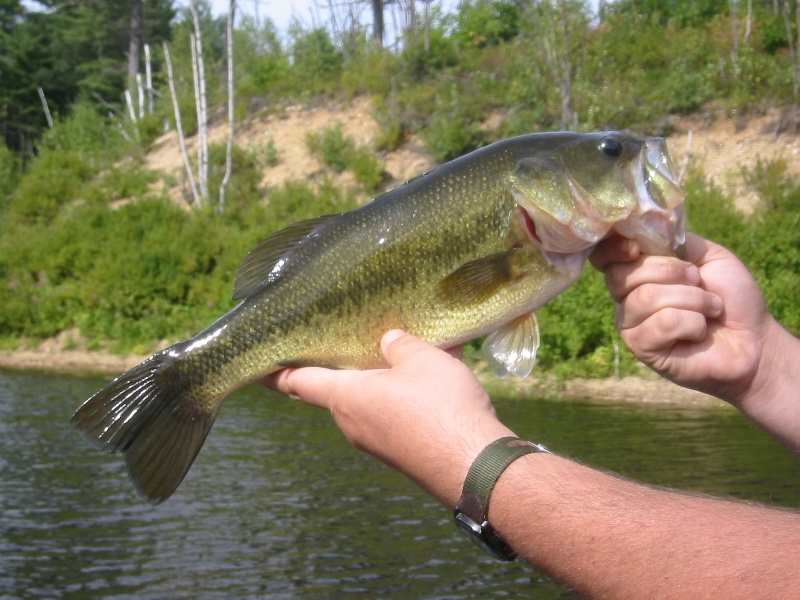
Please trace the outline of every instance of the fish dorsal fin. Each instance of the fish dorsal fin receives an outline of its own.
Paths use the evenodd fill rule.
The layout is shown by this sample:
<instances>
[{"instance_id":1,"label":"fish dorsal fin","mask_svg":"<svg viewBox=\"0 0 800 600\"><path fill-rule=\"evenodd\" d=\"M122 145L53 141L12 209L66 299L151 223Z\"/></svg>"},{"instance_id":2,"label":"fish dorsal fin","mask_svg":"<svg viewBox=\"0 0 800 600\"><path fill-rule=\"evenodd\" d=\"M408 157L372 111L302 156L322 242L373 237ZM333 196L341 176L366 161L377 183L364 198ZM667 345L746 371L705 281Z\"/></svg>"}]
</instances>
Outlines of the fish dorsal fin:
<instances>
[{"instance_id":1,"label":"fish dorsal fin","mask_svg":"<svg viewBox=\"0 0 800 600\"><path fill-rule=\"evenodd\" d=\"M510 250L482 257L466 263L459 267L440 281L439 286L440 292L444 300L450 303L463 306L478 305L500 291L508 284L515 279L513 258L518 249Z\"/></svg>"},{"instance_id":2,"label":"fish dorsal fin","mask_svg":"<svg viewBox=\"0 0 800 600\"><path fill-rule=\"evenodd\" d=\"M297 222L269 236L254 247L245 257L240 264L235 280L233 294L233 300L243 299L258 291L276 279L280 274L281 261L287 259L292 250L296 248L316 230L321 224L338 215L334 214L317 217Z\"/></svg>"},{"instance_id":3,"label":"fish dorsal fin","mask_svg":"<svg viewBox=\"0 0 800 600\"><path fill-rule=\"evenodd\" d=\"M525 377L530 374L535 364L536 356L540 341L538 323L535 313L532 312L521 316L504 325L487 337L482 346L484 355L494 371L500 377L504 377L510 373L519 377Z\"/></svg>"}]
</instances>

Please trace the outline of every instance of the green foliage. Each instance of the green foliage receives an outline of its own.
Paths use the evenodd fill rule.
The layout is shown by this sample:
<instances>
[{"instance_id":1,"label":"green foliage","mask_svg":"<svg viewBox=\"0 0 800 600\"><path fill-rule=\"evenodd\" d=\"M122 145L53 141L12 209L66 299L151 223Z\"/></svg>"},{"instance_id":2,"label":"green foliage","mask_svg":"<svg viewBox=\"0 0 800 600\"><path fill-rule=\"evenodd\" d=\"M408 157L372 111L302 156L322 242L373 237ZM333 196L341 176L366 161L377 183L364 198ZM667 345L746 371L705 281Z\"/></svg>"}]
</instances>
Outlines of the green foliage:
<instances>
[{"instance_id":1,"label":"green foliage","mask_svg":"<svg viewBox=\"0 0 800 600\"><path fill-rule=\"evenodd\" d=\"M342 53L334 44L327 29L318 28L307 31L296 25L291 26L289 34L292 39L292 46L291 51L293 72L298 82L303 82L304 90L321 92L330 91L338 80L341 73L343 58Z\"/></svg>"},{"instance_id":2,"label":"green foliage","mask_svg":"<svg viewBox=\"0 0 800 600\"><path fill-rule=\"evenodd\" d=\"M341 123L314 133L309 132L305 140L310 153L317 154L326 165L336 172L350 170L364 187L367 192L375 192L385 178L385 172L375 153L364 147L357 147L354 141L345 135Z\"/></svg>"},{"instance_id":3,"label":"green foliage","mask_svg":"<svg viewBox=\"0 0 800 600\"><path fill-rule=\"evenodd\" d=\"M270 137L264 144L256 149L256 159L259 164L268 167L276 167L280 162L280 153L274 141L273 137Z\"/></svg>"},{"instance_id":4,"label":"green foliage","mask_svg":"<svg viewBox=\"0 0 800 600\"><path fill-rule=\"evenodd\" d=\"M587 266L578 282L537 312L540 325L541 344L538 354L538 368L559 376L606 377L615 375L615 357L620 356L619 372L622 376L636 371L635 361L620 340L614 325L615 310L601 274Z\"/></svg>"},{"instance_id":5,"label":"green foliage","mask_svg":"<svg viewBox=\"0 0 800 600\"><path fill-rule=\"evenodd\" d=\"M7 214L9 221L23 225L44 224L52 222L63 207L84 198L85 187L94 176L118 157L124 140L87 104L76 104L68 118L57 120L54 127L46 132L41 141L41 151L37 160L32 162L19 180L8 202Z\"/></svg>"},{"instance_id":6,"label":"green foliage","mask_svg":"<svg viewBox=\"0 0 800 600\"><path fill-rule=\"evenodd\" d=\"M437 104L437 109L422 133L427 148L437 162L447 161L469 152L485 144L485 138L477 123L462 100L462 96L455 87L450 87L448 100L438 99Z\"/></svg>"},{"instance_id":7,"label":"green foliage","mask_svg":"<svg viewBox=\"0 0 800 600\"><path fill-rule=\"evenodd\" d=\"M307 132L306 137L306 144L309 151L313 154L317 154L323 162L335 172L343 172L347 166L349 156L355 147L353 140L345 135L341 123L337 123L336 125L316 132Z\"/></svg>"},{"instance_id":8,"label":"green foliage","mask_svg":"<svg viewBox=\"0 0 800 600\"><path fill-rule=\"evenodd\" d=\"M97 102L97 94L108 102L121 106L126 81L131 13L131 3L112 0L100 0L88 4L43 2L50 9L27 11L24 4L19 6L0 34L0 127L8 146L31 154L31 144L47 126L37 91L40 85L43 89L53 116L67 114L71 105L77 101ZM142 39L154 46L169 38L174 11L172 7L173 0L144 0Z\"/></svg>"},{"instance_id":9,"label":"green foliage","mask_svg":"<svg viewBox=\"0 0 800 600\"><path fill-rule=\"evenodd\" d=\"M106 164L118 156L124 142L123 138L110 127L106 118L102 117L95 108L88 103L82 102L73 105L67 117L56 120L53 128L44 133L39 144L39 151L81 155L83 159L97 165Z\"/></svg>"},{"instance_id":10,"label":"green foliage","mask_svg":"<svg viewBox=\"0 0 800 600\"><path fill-rule=\"evenodd\" d=\"M756 222L744 260L753 271L765 295L769 309L780 323L796 334L800 333L800 305L797 301L800 296L800 182L788 176L785 160L768 163L759 161L754 170L744 172L746 182L756 190L761 201L755 214Z\"/></svg>"},{"instance_id":11,"label":"green foliage","mask_svg":"<svg viewBox=\"0 0 800 600\"><path fill-rule=\"evenodd\" d=\"M85 183L89 181L94 172L89 163L79 154L48 151L42 153L23 175L11 196L7 213L8 221L22 225L49 224L58 214L62 206L71 202L80 197L80 191Z\"/></svg>"},{"instance_id":12,"label":"green foliage","mask_svg":"<svg viewBox=\"0 0 800 600\"><path fill-rule=\"evenodd\" d=\"M235 208L235 213L261 201L264 196L260 184L261 177L256 154L234 145L232 149L232 174L226 189L226 211ZM224 176L226 168L227 143L209 144L209 175L208 182L209 194L212 199L219 197L219 192Z\"/></svg>"},{"instance_id":13,"label":"green foliage","mask_svg":"<svg viewBox=\"0 0 800 600\"><path fill-rule=\"evenodd\" d=\"M800 333L800 306L797 302L800 292L800 183L787 175L785 161L759 162L753 170L744 172L746 184L755 190L761 202L752 216L747 217L733 208L733 199L700 173L692 173L684 186L689 203L688 220L690 229L731 249L746 265L762 288L769 308L777 320L795 334Z\"/></svg>"},{"instance_id":14,"label":"green foliage","mask_svg":"<svg viewBox=\"0 0 800 600\"><path fill-rule=\"evenodd\" d=\"M478 47L493 46L511 39L519 34L521 18L520 9L517 3L501 0L486 1L482 0L471 0L460 5L456 20L453 36L462 47Z\"/></svg>"},{"instance_id":15,"label":"green foliage","mask_svg":"<svg viewBox=\"0 0 800 600\"><path fill-rule=\"evenodd\" d=\"M8 199L15 188L20 175L20 163L18 159L10 149L0 140L0 216L7 205Z\"/></svg>"}]
</instances>

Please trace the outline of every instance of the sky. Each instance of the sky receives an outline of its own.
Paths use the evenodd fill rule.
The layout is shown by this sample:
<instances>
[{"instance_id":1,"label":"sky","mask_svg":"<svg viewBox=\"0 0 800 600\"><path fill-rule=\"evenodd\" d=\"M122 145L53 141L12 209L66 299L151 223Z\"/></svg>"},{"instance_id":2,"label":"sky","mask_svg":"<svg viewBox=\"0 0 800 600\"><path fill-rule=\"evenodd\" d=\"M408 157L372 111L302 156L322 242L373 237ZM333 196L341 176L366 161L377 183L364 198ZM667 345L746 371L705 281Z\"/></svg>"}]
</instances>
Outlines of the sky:
<instances>
[{"instance_id":1,"label":"sky","mask_svg":"<svg viewBox=\"0 0 800 600\"><path fill-rule=\"evenodd\" d=\"M237 0L237 12L255 16L257 9L260 20L268 16L273 20L281 33L285 33L293 16L298 17L307 27L312 24L312 13L314 0ZM215 15L227 14L229 7L229 0L211 0L213 11ZM442 0L441 4L449 11L458 5L459 0ZM364 6L365 15L364 22L369 23L370 19L368 12L370 8L369 3L365 1ZM590 4L595 11L597 8L598 0L590 0ZM316 4L323 5L328 4L328 0L319 0ZM179 4L184 4L184 0L179 0Z\"/></svg>"},{"instance_id":2,"label":"sky","mask_svg":"<svg viewBox=\"0 0 800 600\"><path fill-rule=\"evenodd\" d=\"M285 33L293 16L298 17L307 27L312 24L312 12L314 4L313 0L237 0L237 12L255 16L257 9L260 20L266 17L272 18L281 33ZM213 11L215 15L227 14L229 7L229 0L211 0ZM455 7L459 0L445 0L441 3L447 8ZM365 22L370 22L367 12L370 8L369 2L364 2ZM321 6L328 4L328 0L320 0L317 4Z\"/></svg>"}]
</instances>

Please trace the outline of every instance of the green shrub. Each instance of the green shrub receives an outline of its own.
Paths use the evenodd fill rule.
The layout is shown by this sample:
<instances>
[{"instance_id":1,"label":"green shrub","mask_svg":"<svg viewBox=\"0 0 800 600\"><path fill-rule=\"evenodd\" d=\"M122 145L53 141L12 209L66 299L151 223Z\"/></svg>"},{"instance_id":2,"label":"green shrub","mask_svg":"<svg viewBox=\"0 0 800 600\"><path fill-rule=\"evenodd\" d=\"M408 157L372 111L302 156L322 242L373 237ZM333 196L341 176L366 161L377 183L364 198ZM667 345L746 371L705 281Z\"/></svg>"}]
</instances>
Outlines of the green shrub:
<instances>
[{"instance_id":1,"label":"green shrub","mask_svg":"<svg viewBox=\"0 0 800 600\"><path fill-rule=\"evenodd\" d=\"M345 170L349 161L349 157L355 148L354 142L344 134L342 123L337 124L317 132L307 132L306 137L306 144L310 153L318 155L324 164L337 173Z\"/></svg>"},{"instance_id":2,"label":"green shrub","mask_svg":"<svg viewBox=\"0 0 800 600\"><path fill-rule=\"evenodd\" d=\"M7 205L10 196L17 184L20 174L20 162L15 154L0 140L0 215Z\"/></svg>"},{"instance_id":3,"label":"green shrub","mask_svg":"<svg viewBox=\"0 0 800 600\"><path fill-rule=\"evenodd\" d=\"M318 155L323 162L335 172L351 171L367 192L372 193L376 191L385 178L385 172L381 163L375 153L364 147L357 147L354 141L344 134L341 122L336 125L315 133L309 132L306 136L306 144L310 152Z\"/></svg>"},{"instance_id":4,"label":"green shrub","mask_svg":"<svg viewBox=\"0 0 800 600\"><path fill-rule=\"evenodd\" d=\"M440 162L447 161L467 153L485 144L485 136L478 126L470 117L457 113L436 114L421 133L427 149L433 156L435 161Z\"/></svg>"},{"instance_id":5,"label":"green shrub","mask_svg":"<svg viewBox=\"0 0 800 600\"><path fill-rule=\"evenodd\" d=\"M21 224L49 223L55 218L62 206L79 198L82 185L91 179L95 171L85 155L79 153L55 150L45 150L28 168L19 181L9 201L8 217L9 221Z\"/></svg>"}]
</instances>

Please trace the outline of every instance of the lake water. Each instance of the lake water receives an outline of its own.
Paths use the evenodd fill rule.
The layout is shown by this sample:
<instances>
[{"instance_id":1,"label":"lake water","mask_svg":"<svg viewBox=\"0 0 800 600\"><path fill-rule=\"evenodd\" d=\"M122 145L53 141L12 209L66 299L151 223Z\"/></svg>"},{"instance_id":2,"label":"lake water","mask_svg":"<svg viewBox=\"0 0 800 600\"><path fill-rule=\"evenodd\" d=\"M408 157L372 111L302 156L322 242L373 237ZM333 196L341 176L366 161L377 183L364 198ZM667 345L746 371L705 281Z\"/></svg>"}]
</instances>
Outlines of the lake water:
<instances>
[{"instance_id":1,"label":"lake water","mask_svg":"<svg viewBox=\"0 0 800 600\"><path fill-rule=\"evenodd\" d=\"M72 431L67 421L75 408L106 381L101 379L0 371L0 598L135 598L140 599L287 598L569 598L570 594L523 563L500 564L484 556L456 531L449 512L400 476L349 446L326 413L281 398L258 386L242 390L228 401L189 475L171 499L155 509L143 503L128 482L121 459L92 450ZM593 465L658 484L758 500L800 509L800 462L730 409L598 404L561 400L511 400L496 398L498 413L521 435Z\"/></svg>"}]
</instances>

